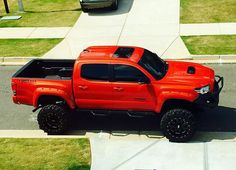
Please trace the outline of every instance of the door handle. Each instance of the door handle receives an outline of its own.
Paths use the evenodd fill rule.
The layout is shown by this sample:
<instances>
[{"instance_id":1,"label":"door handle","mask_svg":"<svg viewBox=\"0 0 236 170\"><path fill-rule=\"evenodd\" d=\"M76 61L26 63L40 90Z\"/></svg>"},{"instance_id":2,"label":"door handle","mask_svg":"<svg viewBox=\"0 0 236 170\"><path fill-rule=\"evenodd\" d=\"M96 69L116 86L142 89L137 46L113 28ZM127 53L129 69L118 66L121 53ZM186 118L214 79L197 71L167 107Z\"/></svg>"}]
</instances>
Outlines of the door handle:
<instances>
[{"instance_id":1,"label":"door handle","mask_svg":"<svg viewBox=\"0 0 236 170\"><path fill-rule=\"evenodd\" d=\"M119 87L114 87L113 89L117 91L123 91L123 88Z\"/></svg>"},{"instance_id":2,"label":"door handle","mask_svg":"<svg viewBox=\"0 0 236 170\"><path fill-rule=\"evenodd\" d=\"M81 86L77 86L81 89L84 90L88 89L88 86L84 86L80 85Z\"/></svg>"}]
</instances>

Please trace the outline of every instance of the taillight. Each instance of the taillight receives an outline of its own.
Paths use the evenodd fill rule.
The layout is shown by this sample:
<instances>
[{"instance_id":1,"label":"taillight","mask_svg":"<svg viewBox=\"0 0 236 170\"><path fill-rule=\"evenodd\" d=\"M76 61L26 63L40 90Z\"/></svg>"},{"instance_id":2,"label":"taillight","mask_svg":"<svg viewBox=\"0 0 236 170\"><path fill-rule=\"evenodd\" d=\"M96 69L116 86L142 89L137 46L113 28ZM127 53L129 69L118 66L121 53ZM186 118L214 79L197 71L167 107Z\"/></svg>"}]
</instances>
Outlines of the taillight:
<instances>
[{"instance_id":1,"label":"taillight","mask_svg":"<svg viewBox=\"0 0 236 170\"><path fill-rule=\"evenodd\" d=\"M12 87L13 95L16 96L17 88L17 84L13 82L12 83Z\"/></svg>"}]
</instances>

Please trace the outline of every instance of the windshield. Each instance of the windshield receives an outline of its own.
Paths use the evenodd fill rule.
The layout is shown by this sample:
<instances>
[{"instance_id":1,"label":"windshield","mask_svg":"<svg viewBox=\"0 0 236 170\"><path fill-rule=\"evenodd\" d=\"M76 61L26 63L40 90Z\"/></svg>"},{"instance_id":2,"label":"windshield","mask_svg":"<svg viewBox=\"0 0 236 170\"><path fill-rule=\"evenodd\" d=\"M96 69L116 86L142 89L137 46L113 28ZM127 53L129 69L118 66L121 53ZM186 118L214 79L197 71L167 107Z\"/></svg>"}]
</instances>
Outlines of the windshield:
<instances>
[{"instance_id":1,"label":"windshield","mask_svg":"<svg viewBox=\"0 0 236 170\"><path fill-rule=\"evenodd\" d=\"M138 64L141 66L151 74L154 78L158 80L162 79L165 75L167 71L168 67L167 63L163 60L157 56L157 54L151 52L145 49L143 55L140 60Z\"/></svg>"}]
</instances>

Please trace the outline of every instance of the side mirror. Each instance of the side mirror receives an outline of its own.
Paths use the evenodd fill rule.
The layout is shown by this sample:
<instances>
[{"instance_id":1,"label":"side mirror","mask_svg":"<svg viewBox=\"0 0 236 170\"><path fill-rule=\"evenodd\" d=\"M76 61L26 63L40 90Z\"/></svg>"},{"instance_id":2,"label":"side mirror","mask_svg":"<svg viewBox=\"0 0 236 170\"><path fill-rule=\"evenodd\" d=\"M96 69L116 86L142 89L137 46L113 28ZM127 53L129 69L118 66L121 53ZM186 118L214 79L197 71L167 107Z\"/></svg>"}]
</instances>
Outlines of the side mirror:
<instances>
[{"instance_id":1,"label":"side mirror","mask_svg":"<svg viewBox=\"0 0 236 170\"><path fill-rule=\"evenodd\" d=\"M149 84L150 82L150 80L146 77L142 76L141 78L140 76L138 83L141 84Z\"/></svg>"}]
</instances>

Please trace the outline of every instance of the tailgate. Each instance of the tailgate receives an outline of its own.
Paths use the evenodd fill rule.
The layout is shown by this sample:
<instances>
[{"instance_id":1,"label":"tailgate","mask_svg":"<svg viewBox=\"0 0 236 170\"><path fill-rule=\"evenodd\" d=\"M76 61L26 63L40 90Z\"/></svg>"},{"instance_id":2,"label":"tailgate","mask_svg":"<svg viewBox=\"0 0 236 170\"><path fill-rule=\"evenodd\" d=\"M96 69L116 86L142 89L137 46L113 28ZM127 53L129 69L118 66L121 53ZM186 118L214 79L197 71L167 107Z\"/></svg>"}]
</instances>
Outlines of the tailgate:
<instances>
[{"instance_id":1,"label":"tailgate","mask_svg":"<svg viewBox=\"0 0 236 170\"><path fill-rule=\"evenodd\" d=\"M32 105L33 103L33 92L35 91L35 87L34 82L37 80L33 80L24 78L12 78L12 86L13 96L12 98L14 103L19 104L23 104Z\"/></svg>"}]
</instances>

